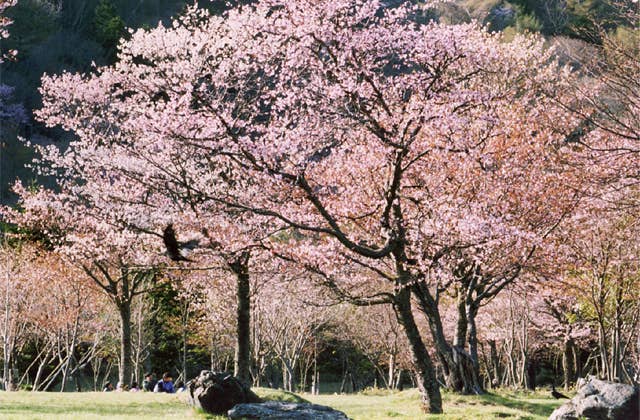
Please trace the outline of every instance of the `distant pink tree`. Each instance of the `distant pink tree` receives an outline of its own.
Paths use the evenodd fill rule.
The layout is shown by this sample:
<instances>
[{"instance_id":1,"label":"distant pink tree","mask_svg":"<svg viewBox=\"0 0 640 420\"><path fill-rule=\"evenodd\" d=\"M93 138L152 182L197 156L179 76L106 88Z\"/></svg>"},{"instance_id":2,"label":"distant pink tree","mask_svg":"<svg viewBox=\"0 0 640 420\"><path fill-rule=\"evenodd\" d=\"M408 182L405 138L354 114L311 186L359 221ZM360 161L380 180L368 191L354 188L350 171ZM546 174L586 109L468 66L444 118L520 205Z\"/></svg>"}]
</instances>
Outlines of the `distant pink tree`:
<instances>
[{"instance_id":1,"label":"distant pink tree","mask_svg":"<svg viewBox=\"0 0 640 420\"><path fill-rule=\"evenodd\" d=\"M8 28L13 22L11 19L5 16L6 10L8 8L16 5L17 0L0 0L0 40L8 38L10 34L9 33ZM10 50L4 55L0 56L0 63L2 63L6 57L13 59L18 52L14 50Z\"/></svg>"},{"instance_id":2,"label":"distant pink tree","mask_svg":"<svg viewBox=\"0 0 640 420\"><path fill-rule=\"evenodd\" d=\"M9 103L13 94L14 88L4 84L0 84L0 120L5 120L14 121L20 123L26 122L28 117L24 108L21 104ZM10 36L8 28L14 21L5 16L6 9L15 5L18 0L0 0L0 46L2 41ZM0 55L0 64L3 64L5 58L12 60L16 58L17 50L10 50Z\"/></svg>"},{"instance_id":3,"label":"distant pink tree","mask_svg":"<svg viewBox=\"0 0 640 420\"><path fill-rule=\"evenodd\" d=\"M64 255L74 264L104 293L118 311L120 323L120 357L119 382L130 383L132 373L131 310L134 299L146 293L153 287L151 281L157 274L156 266L160 254L158 244L143 236L117 225L101 211L108 211L112 208L100 208L76 191L66 189L61 192L55 192L42 188L31 190L24 188L18 181L14 186L14 190L19 197L19 210L5 208L3 214L4 219L19 226L27 233L25 239L42 243ZM62 188L69 188L71 184L64 184Z\"/></svg>"},{"instance_id":4,"label":"distant pink tree","mask_svg":"<svg viewBox=\"0 0 640 420\"><path fill-rule=\"evenodd\" d=\"M565 286L580 306L583 315L597 337L597 372L600 377L637 384L640 367L637 362L640 321L640 263L638 259L640 244L638 237L640 227L636 216L637 208L627 204L637 197L637 189L633 188L631 194L618 193L590 199L563 229L564 236L558 254L564 255Z\"/></svg>"}]
</instances>

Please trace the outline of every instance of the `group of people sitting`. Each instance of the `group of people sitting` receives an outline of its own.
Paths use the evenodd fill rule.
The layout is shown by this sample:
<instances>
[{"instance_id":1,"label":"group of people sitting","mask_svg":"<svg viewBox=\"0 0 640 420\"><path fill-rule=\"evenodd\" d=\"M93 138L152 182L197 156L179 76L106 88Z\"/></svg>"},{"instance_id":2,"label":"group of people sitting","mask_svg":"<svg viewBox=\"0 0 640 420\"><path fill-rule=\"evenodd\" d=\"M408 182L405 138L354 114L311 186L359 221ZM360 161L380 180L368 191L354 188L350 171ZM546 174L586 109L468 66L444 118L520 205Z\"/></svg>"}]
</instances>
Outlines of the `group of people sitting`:
<instances>
[{"instance_id":1,"label":"group of people sitting","mask_svg":"<svg viewBox=\"0 0 640 420\"><path fill-rule=\"evenodd\" d=\"M115 390L110 381L106 383L103 389L104 392L109 392L114 391L121 392L125 391L132 392L137 392L142 391L160 393L171 393L182 392L186 389L183 382L180 381L174 385L172 376L169 372L165 372L160 380L155 380L155 373L146 373L143 380L142 388L139 387L137 382L132 382L131 387L129 387L121 382L118 382Z\"/></svg>"}]
</instances>

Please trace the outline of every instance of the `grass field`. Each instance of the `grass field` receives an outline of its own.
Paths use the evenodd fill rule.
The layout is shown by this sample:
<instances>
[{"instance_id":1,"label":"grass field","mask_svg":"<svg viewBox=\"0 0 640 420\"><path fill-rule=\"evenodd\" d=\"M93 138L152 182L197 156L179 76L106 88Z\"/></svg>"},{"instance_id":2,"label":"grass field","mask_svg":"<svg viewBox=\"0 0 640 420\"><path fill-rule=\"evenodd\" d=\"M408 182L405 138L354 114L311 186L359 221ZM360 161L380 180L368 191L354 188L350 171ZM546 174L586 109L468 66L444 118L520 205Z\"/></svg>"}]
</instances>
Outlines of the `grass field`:
<instances>
[{"instance_id":1,"label":"grass field","mask_svg":"<svg viewBox=\"0 0 640 420\"><path fill-rule=\"evenodd\" d=\"M31 392L24 392L0 392L0 419L62 419L77 420L105 418L114 419L152 418L156 419L171 418L202 418L197 414L181 400L182 395L168 394L113 392L108 393L94 392L79 393Z\"/></svg>"},{"instance_id":2,"label":"grass field","mask_svg":"<svg viewBox=\"0 0 640 420\"><path fill-rule=\"evenodd\" d=\"M481 396L461 396L447 393L443 393L445 415L435 415L427 416L421 413L419 405L419 394L415 389L389 395L388 393L364 393L353 395L333 395L303 396L312 402L330 406L344 412L351 418L355 420L412 419L503 419L540 420L547 419L553 410L562 403L550 398L549 392L533 393L512 393L503 391L498 394L489 394Z\"/></svg>"},{"instance_id":3,"label":"grass field","mask_svg":"<svg viewBox=\"0 0 640 420\"><path fill-rule=\"evenodd\" d=\"M352 395L301 395L308 401L333 407L344 412L353 420L399 419L504 419L539 420L546 419L561 402L551 399L548 392L534 393L519 393L503 392L481 396L460 396L444 393L444 415L436 416L424 416L419 409L419 399L417 391L410 390L391 394L385 391L373 391ZM119 393L64 393L0 392L0 419L95 419L99 418L118 419L155 419L166 418L223 419L223 417L207 416L192 409L185 404L185 394ZM279 391L257 388L256 392L264 398L289 401L301 401L300 397Z\"/></svg>"}]
</instances>

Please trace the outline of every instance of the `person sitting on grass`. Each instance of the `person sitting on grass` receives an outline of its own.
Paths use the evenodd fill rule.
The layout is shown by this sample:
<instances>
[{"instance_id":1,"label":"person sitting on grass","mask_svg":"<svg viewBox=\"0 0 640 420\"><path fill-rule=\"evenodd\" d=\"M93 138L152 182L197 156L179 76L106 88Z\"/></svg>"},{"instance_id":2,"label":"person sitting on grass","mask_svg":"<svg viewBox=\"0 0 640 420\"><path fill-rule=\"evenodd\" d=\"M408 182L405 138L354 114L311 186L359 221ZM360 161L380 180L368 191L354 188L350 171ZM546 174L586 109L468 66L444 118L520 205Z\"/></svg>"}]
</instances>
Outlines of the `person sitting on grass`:
<instances>
[{"instance_id":1,"label":"person sitting on grass","mask_svg":"<svg viewBox=\"0 0 640 420\"><path fill-rule=\"evenodd\" d=\"M175 392L180 393L180 392L184 392L186 389L185 385L183 381L178 381L175 386Z\"/></svg>"},{"instance_id":2,"label":"person sitting on grass","mask_svg":"<svg viewBox=\"0 0 640 420\"><path fill-rule=\"evenodd\" d=\"M174 386L172 381L172 377L169 372L165 372L163 375L162 379L156 383L154 390L154 392L176 393L175 392Z\"/></svg>"},{"instance_id":3,"label":"person sitting on grass","mask_svg":"<svg viewBox=\"0 0 640 420\"><path fill-rule=\"evenodd\" d=\"M146 373L144 377L143 384L143 390L149 392L153 392L156 384L155 375L154 373Z\"/></svg>"},{"instance_id":4,"label":"person sitting on grass","mask_svg":"<svg viewBox=\"0 0 640 420\"><path fill-rule=\"evenodd\" d=\"M129 391L132 392L139 392L140 390L138 386L138 383L134 381L133 383L132 381L131 387Z\"/></svg>"},{"instance_id":5,"label":"person sitting on grass","mask_svg":"<svg viewBox=\"0 0 640 420\"><path fill-rule=\"evenodd\" d=\"M104 388L103 387L103 392L110 392L114 390L114 388L111 382L106 382Z\"/></svg>"}]
</instances>

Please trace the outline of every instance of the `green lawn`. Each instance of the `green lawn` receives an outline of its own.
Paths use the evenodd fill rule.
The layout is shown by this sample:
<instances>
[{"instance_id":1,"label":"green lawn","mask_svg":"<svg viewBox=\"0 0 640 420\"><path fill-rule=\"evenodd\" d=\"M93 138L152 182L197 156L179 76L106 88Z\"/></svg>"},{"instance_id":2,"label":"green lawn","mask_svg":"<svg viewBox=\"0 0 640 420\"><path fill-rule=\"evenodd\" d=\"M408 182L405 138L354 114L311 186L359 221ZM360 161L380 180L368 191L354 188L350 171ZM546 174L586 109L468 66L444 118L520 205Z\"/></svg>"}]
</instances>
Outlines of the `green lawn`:
<instances>
[{"instance_id":1,"label":"green lawn","mask_svg":"<svg viewBox=\"0 0 640 420\"><path fill-rule=\"evenodd\" d=\"M411 390L390 394L382 392L340 396L336 395L320 395L316 396L304 395L308 400L316 403L330 406L344 412L351 418L355 420L400 419L444 419L448 420L461 419L502 419L540 420L547 419L553 410L562 403L550 397L549 392L531 393L526 394L521 392L515 393L503 391L498 394L489 394L481 396L461 396L447 393L443 393L445 415L436 415L426 416L420 411L419 402L419 396L417 390Z\"/></svg>"},{"instance_id":2,"label":"green lawn","mask_svg":"<svg viewBox=\"0 0 640 420\"><path fill-rule=\"evenodd\" d=\"M153 418L157 419L168 418L201 418L195 411L186 405L181 399L184 395L168 394L113 392L108 393L96 392L77 393L35 392L0 392L0 419L75 419L79 420L104 418L115 419Z\"/></svg>"},{"instance_id":3,"label":"green lawn","mask_svg":"<svg viewBox=\"0 0 640 420\"><path fill-rule=\"evenodd\" d=\"M444 393L444 408L447 415L435 416L425 416L420 412L418 394L415 390L393 393L382 391L369 392L353 395L312 395L304 394L301 398L293 394L259 388L255 391L264 398L289 401L304 401L303 398L314 403L328 405L344 412L351 418L355 420L396 419L536 419L546 419L561 402L551 399L548 392L534 393L515 393L503 391L498 394L492 394L481 396L460 396ZM222 419L223 417L206 416L188 407L185 402L186 396L182 394L122 393L64 393L0 392L0 419L94 419L98 418L121 419L154 419L165 418Z\"/></svg>"}]
</instances>

